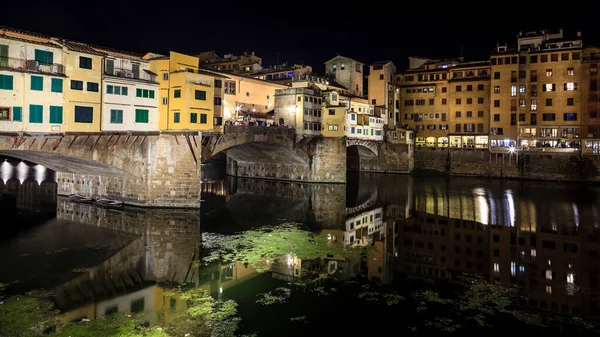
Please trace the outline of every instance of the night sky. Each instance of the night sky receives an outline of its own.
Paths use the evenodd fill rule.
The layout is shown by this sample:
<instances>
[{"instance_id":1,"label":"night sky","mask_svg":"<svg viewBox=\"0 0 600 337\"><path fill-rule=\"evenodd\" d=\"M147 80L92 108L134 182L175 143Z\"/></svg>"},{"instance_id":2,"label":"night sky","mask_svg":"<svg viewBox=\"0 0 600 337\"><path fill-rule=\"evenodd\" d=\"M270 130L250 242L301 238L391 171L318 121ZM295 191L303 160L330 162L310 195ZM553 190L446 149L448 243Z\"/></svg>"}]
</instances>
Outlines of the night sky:
<instances>
[{"instance_id":1,"label":"night sky","mask_svg":"<svg viewBox=\"0 0 600 337\"><path fill-rule=\"evenodd\" d=\"M436 58L457 57L463 48L465 60L488 59L490 50L498 43L514 42L517 32L546 28L557 31L561 27L569 34L581 29L585 45L600 45L600 28L593 28L596 21L592 10L559 8L552 9L540 2L535 7L516 3L508 8L506 2L484 2L474 5L461 5L457 2L414 2L427 4L423 7L408 7L406 1L398 2L390 8L371 0L361 7L350 6L348 2L338 2L336 6L300 1L281 1L274 4L262 4L258 1L171 1L173 9L156 5L158 0L140 2L116 1L84 1L58 3L14 0L2 5L3 14L0 24L12 27L114 48L143 53L148 51L165 53L171 50L191 54L215 49L220 56L226 53L240 54L245 51L254 52L263 58L263 66L286 62L309 64L318 72L323 72L323 62L338 54L352 57L368 64L375 61L391 59L401 71L408 66L407 56L426 56Z\"/></svg>"}]
</instances>

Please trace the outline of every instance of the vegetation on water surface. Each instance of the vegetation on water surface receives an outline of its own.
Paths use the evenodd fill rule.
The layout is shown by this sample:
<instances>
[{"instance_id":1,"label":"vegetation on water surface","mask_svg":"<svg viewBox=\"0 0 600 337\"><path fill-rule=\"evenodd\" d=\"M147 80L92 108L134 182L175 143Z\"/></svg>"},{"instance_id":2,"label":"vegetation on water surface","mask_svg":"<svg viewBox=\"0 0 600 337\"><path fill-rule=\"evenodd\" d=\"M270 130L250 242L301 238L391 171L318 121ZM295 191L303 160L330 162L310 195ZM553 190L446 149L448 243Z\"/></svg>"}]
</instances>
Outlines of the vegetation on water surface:
<instances>
[{"instance_id":1,"label":"vegetation on water surface","mask_svg":"<svg viewBox=\"0 0 600 337\"><path fill-rule=\"evenodd\" d=\"M289 223L275 226L267 226L257 229L250 230L231 235L209 234L203 235L203 246L207 248L207 255L203 258L203 262L210 263L218 261L229 262L234 261L252 264L259 271L265 271L269 269L269 261L273 261L287 254L292 253L299 259L308 260L333 256L341 256L346 257L359 256L365 252L367 248L359 247L351 247L329 241L327 235L317 234L301 229L300 224Z\"/></svg>"},{"instance_id":2,"label":"vegetation on water surface","mask_svg":"<svg viewBox=\"0 0 600 337\"><path fill-rule=\"evenodd\" d=\"M167 312L158 312L158 324L148 327L143 326L142 316L128 313L117 313L91 320L85 319L78 322L72 322L64 323L61 319L61 314L54 306L49 293L32 292L19 296L14 296L3 299L0 303L0 336L21 337L67 337L71 336L84 337L167 337L184 336L191 337L214 336L235 336L240 320L237 316L237 303L231 300L225 301L216 300L210 296L202 289L185 290L180 288L174 288L163 296L176 298L184 304L179 311L169 307Z\"/></svg>"}]
</instances>

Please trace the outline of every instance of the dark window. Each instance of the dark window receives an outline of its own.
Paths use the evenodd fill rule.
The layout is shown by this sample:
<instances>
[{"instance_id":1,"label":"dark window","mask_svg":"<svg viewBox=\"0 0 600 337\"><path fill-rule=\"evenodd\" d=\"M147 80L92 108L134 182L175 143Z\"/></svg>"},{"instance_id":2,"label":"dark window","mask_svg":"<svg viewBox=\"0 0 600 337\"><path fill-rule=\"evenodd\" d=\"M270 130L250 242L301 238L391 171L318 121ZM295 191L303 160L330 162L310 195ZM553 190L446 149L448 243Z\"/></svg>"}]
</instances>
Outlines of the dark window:
<instances>
[{"instance_id":1,"label":"dark window","mask_svg":"<svg viewBox=\"0 0 600 337\"><path fill-rule=\"evenodd\" d=\"M92 59L87 57L80 56L79 59L79 67L85 69L92 69Z\"/></svg>"},{"instance_id":2,"label":"dark window","mask_svg":"<svg viewBox=\"0 0 600 337\"><path fill-rule=\"evenodd\" d=\"M74 122L78 123L92 123L93 121L93 107L75 106Z\"/></svg>"},{"instance_id":3,"label":"dark window","mask_svg":"<svg viewBox=\"0 0 600 337\"><path fill-rule=\"evenodd\" d=\"M494 100L494 107L500 107L500 100Z\"/></svg>"},{"instance_id":4,"label":"dark window","mask_svg":"<svg viewBox=\"0 0 600 337\"><path fill-rule=\"evenodd\" d=\"M480 91L484 90L484 84L478 84L478 89L476 90Z\"/></svg>"},{"instance_id":5,"label":"dark window","mask_svg":"<svg viewBox=\"0 0 600 337\"><path fill-rule=\"evenodd\" d=\"M73 80L71 80L71 89L74 90L83 90L83 81Z\"/></svg>"},{"instance_id":6,"label":"dark window","mask_svg":"<svg viewBox=\"0 0 600 337\"><path fill-rule=\"evenodd\" d=\"M199 90L195 90L195 99L198 100L206 100L206 91Z\"/></svg>"},{"instance_id":7,"label":"dark window","mask_svg":"<svg viewBox=\"0 0 600 337\"><path fill-rule=\"evenodd\" d=\"M494 72L494 79L500 79L500 72Z\"/></svg>"},{"instance_id":8,"label":"dark window","mask_svg":"<svg viewBox=\"0 0 600 337\"><path fill-rule=\"evenodd\" d=\"M87 91L94 92L98 92L98 83L91 82L87 82Z\"/></svg>"}]
</instances>

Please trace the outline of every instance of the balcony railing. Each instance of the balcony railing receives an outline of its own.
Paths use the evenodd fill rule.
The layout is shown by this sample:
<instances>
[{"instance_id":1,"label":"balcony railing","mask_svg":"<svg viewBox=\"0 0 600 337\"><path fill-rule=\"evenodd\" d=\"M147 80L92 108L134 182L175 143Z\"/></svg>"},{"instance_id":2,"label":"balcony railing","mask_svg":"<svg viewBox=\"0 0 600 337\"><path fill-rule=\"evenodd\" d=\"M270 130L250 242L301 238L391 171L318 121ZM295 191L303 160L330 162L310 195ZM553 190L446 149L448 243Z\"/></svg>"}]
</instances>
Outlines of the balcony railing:
<instances>
[{"instance_id":1,"label":"balcony railing","mask_svg":"<svg viewBox=\"0 0 600 337\"><path fill-rule=\"evenodd\" d=\"M105 74L107 75L125 78L141 80L156 82L156 76L149 74L145 72L141 69L137 72L132 71L131 69L117 68L113 68L111 73L110 69L105 69Z\"/></svg>"},{"instance_id":2,"label":"balcony railing","mask_svg":"<svg viewBox=\"0 0 600 337\"><path fill-rule=\"evenodd\" d=\"M35 60L29 60L17 58L4 57L0 57L0 69L13 69L23 71L42 73L55 74L64 75L64 66L61 64L49 64L41 63Z\"/></svg>"}]
</instances>

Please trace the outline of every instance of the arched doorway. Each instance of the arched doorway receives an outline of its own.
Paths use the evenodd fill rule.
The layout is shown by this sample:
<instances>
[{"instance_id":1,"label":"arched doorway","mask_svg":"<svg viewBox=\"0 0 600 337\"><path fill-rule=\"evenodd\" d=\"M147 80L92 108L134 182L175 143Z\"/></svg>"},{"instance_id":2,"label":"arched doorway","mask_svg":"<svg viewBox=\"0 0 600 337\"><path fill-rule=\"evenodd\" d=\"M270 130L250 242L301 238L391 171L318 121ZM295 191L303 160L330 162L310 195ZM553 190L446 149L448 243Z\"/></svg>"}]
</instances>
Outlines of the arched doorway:
<instances>
[{"instance_id":1,"label":"arched doorway","mask_svg":"<svg viewBox=\"0 0 600 337\"><path fill-rule=\"evenodd\" d=\"M284 125L284 119L283 118L279 118L279 125L282 126Z\"/></svg>"}]
</instances>

